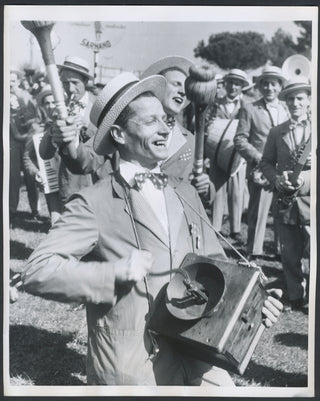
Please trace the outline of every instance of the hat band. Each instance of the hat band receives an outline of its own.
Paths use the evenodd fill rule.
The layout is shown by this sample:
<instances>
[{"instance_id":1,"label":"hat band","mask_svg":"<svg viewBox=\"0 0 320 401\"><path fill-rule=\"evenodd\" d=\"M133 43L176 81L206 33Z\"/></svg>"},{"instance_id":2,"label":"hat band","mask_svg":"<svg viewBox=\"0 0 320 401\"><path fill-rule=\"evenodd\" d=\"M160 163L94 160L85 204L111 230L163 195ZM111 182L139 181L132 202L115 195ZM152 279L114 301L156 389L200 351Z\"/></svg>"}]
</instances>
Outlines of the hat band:
<instances>
[{"instance_id":1,"label":"hat band","mask_svg":"<svg viewBox=\"0 0 320 401\"><path fill-rule=\"evenodd\" d=\"M86 68L78 64L73 63L68 61L65 61L63 66L61 67L71 67L76 69L81 70L87 74L89 73L89 70Z\"/></svg>"},{"instance_id":2,"label":"hat band","mask_svg":"<svg viewBox=\"0 0 320 401\"><path fill-rule=\"evenodd\" d=\"M97 126L97 128L99 128L103 120L108 112L116 103L119 99L127 90L129 88L138 82L140 81L138 80L136 81L130 82L124 86L117 92L111 98L103 109L98 119Z\"/></svg>"},{"instance_id":3,"label":"hat band","mask_svg":"<svg viewBox=\"0 0 320 401\"><path fill-rule=\"evenodd\" d=\"M285 87L284 90L293 89L300 89L302 86L303 88L307 87L306 91L307 90L310 90L309 85L305 83L292 83L294 84L290 84Z\"/></svg>"}]
</instances>

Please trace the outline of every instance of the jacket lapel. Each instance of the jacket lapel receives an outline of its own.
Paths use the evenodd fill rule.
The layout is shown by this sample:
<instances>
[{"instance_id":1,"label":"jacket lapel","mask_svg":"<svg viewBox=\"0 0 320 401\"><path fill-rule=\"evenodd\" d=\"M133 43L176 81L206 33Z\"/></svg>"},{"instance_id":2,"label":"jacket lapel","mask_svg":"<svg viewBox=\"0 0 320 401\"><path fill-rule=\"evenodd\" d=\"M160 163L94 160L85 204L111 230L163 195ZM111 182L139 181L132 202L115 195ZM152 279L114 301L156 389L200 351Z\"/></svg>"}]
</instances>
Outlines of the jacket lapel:
<instances>
[{"instance_id":1,"label":"jacket lapel","mask_svg":"<svg viewBox=\"0 0 320 401\"><path fill-rule=\"evenodd\" d=\"M290 122L288 120L288 123L287 123L283 126L282 137L283 140L287 146L291 154L294 154L295 149L293 148L292 143L290 139L290 135L289 126Z\"/></svg>"}]
</instances>

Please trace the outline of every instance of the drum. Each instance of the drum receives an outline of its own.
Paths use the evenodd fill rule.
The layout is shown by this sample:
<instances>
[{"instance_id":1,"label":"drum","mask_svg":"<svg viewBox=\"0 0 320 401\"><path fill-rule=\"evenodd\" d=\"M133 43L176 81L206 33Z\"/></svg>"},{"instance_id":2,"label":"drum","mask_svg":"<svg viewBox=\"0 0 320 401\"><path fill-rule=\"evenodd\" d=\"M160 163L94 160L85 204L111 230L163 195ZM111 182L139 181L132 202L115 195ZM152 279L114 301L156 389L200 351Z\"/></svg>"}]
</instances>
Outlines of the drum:
<instances>
[{"instance_id":1,"label":"drum","mask_svg":"<svg viewBox=\"0 0 320 401\"><path fill-rule=\"evenodd\" d=\"M238 119L215 119L209 127L208 127L206 147L207 147L206 152L210 159L229 176L234 176L245 162L245 161L235 149L233 141L238 125Z\"/></svg>"}]
</instances>

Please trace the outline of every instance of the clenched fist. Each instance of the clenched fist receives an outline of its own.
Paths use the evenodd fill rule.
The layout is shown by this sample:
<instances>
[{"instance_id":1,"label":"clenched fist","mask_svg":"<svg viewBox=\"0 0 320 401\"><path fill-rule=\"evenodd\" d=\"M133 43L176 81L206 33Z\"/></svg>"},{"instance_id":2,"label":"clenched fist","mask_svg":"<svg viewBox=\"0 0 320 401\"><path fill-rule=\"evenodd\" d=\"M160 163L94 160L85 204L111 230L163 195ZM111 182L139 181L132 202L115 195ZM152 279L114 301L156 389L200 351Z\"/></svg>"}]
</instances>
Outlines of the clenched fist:
<instances>
[{"instance_id":1,"label":"clenched fist","mask_svg":"<svg viewBox=\"0 0 320 401\"><path fill-rule=\"evenodd\" d=\"M147 274L150 270L154 262L154 258L151 252L143 250L134 249L129 257L123 258L116 262L115 267L115 277L117 282L120 283L134 282L141 281Z\"/></svg>"}]
</instances>

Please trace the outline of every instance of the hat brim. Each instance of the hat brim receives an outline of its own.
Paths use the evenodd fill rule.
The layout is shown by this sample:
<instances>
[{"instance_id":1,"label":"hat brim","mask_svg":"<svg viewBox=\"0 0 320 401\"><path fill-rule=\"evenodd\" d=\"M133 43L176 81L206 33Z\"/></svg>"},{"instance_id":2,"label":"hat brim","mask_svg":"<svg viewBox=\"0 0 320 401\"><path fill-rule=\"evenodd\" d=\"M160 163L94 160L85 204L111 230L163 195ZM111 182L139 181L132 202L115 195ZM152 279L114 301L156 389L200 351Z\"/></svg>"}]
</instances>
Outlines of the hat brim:
<instances>
[{"instance_id":1,"label":"hat brim","mask_svg":"<svg viewBox=\"0 0 320 401\"><path fill-rule=\"evenodd\" d=\"M145 78L152 75L156 75L168 69L173 68L180 70L187 76L189 75L189 70L193 63L192 61L184 57L180 56L168 56L164 58L157 61L149 66L141 75L141 79Z\"/></svg>"},{"instance_id":2,"label":"hat brim","mask_svg":"<svg viewBox=\"0 0 320 401\"><path fill-rule=\"evenodd\" d=\"M256 78L255 82L257 86L261 84L260 83L263 79L267 79L270 78L280 80L282 85L286 80L287 79L283 76L275 73L276 74L269 73L271 74L262 75Z\"/></svg>"},{"instance_id":3,"label":"hat brim","mask_svg":"<svg viewBox=\"0 0 320 401\"><path fill-rule=\"evenodd\" d=\"M175 69L179 70L187 76L189 76L189 69L194 63L190 60L184 57L180 56L167 56L157 61L149 66L141 75L141 79L145 78L152 75L157 75L169 69ZM190 100L186 98L185 103L183 109L184 109L190 104Z\"/></svg>"},{"instance_id":4,"label":"hat brim","mask_svg":"<svg viewBox=\"0 0 320 401\"><path fill-rule=\"evenodd\" d=\"M280 101L281 100L284 101L289 93L303 91L307 91L310 95L311 93L311 86L306 84L301 84L290 88L284 89L280 92L278 97Z\"/></svg>"},{"instance_id":5,"label":"hat brim","mask_svg":"<svg viewBox=\"0 0 320 401\"><path fill-rule=\"evenodd\" d=\"M243 82L243 87L245 87L250 85L250 82L241 76L239 75L233 74L229 74L231 75L227 75L222 79L225 81L227 81L229 79L235 79L239 80Z\"/></svg>"},{"instance_id":6,"label":"hat brim","mask_svg":"<svg viewBox=\"0 0 320 401\"><path fill-rule=\"evenodd\" d=\"M53 95L53 91L51 90L46 90L41 92L36 96L36 100L39 105L41 105L42 101L43 101L44 97L51 95Z\"/></svg>"},{"instance_id":7,"label":"hat brim","mask_svg":"<svg viewBox=\"0 0 320 401\"><path fill-rule=\"evenodd\" d=\"M155 76L150 76L138 82L129 88L117 101L109 110L98 128L94 140L93 147L95 152L99 155L105 155L112 154L115 150L114 144L109 131L125 107L134 99L138 96L146 92L152 92L162 103L166 87L166 80L163 76L157 75Z\"/></svg>"},{"instance_id":8,"label":"hat brim","mask_svg":"<svg viewBox=\"0 0 320 401\"><path fill-rule=\"evenodd\" d=\"M90 74L78 69L71 66L59 65L56 66L59 68L59 72L60 72L64 69L74 71L81 75L82 75L88 78L89 79L93 79L93 76L91 75Z\"/></svg>"}]
</instances>

